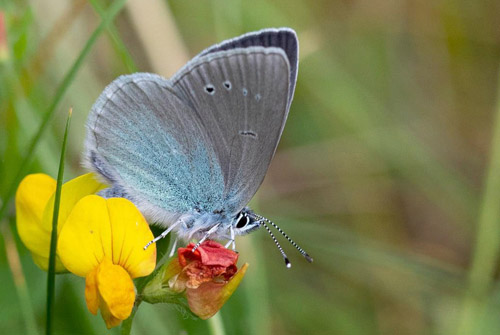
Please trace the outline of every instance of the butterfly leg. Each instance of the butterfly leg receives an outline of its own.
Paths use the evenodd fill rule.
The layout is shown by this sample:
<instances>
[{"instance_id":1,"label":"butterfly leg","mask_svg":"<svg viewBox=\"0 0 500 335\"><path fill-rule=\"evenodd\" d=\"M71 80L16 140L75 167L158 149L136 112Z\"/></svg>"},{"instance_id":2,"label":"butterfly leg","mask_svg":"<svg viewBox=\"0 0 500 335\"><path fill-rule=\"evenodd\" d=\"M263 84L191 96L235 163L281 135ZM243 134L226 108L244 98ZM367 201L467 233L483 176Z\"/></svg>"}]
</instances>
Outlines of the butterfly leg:
<instances>
[{"instance_id":1,"label":"butterfly leg","mask_svg":"<svg viewBox=\"0 0 500 335\"><path fill-rule=\"evenodd\" d=\"M230 240L226 243L225 248L228 248L232 243L232 250L235 251L236 251L235 236L234 230L232 224L230 227Z\"/></svg>"},{"instance_id":2,"label":"butterfly leg","mask_svg":"<svg viewBox=\"0 0 500 335\"><path fill-rule=\"evenodd\" d=\"M236 251L235 236L234 230L232 224L230 227L231 239L232 243L232 247L233 251Z\"/></svg>"},{"instance_id":3,"label":"butterfly leg","mask_svg":"<svg viewBox=\"0 0 500 335\"><path fill-rule=\"evenodd\" d=\"M227 249L231 244L231 243L234 241L230 239L229 241L228 239L228 241L225 245L224 247Z\"/></svg>"},{"instance_id":4,"label":"butterfly leg","mask_svg":"<svg viewBox=\"0 0 500 335\"><path fill-rule=\"evenodd\" d=\"M220 224L221 223L217 223L217 224L213 226L210 230L208 230L205 234L197 243L192 250L193 253L201 244L202 243L213 233L217 230Z\"/></svg>"},{"instance_id":5,"label":"butterfly leg","mask_svg":"<svg viewBox=\"0 0 500 335\"><path fill-rule=\"evenodd\" d=\"M178 221L172 225L158 236L153 239L152 241L148 242L144 248L145 251L151 244L155 243L159 240L167 236L176 226L182 222L181 220Z\"/></svg>"}]
</instances>

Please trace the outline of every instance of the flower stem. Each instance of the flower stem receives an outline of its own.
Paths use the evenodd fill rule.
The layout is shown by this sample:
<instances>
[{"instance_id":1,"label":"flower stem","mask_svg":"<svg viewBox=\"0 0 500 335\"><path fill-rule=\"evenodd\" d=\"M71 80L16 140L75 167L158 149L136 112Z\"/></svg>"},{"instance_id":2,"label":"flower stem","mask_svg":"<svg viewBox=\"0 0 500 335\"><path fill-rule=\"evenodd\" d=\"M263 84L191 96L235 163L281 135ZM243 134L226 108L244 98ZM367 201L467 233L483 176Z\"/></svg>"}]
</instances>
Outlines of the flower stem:
<instances>
[{"instance_id":1,"label":"flower stem","mask_svg":"<svg viewBox=\"0 0 500 335\"><path fill-rule=\"evenodd\" d=\"M134 306L130 315L127 319L123 321L121 328L121 335L129 335L131 332L133 320L140 304L141 304L142 300L143 299L138 298L137 299L134 304Z\"/></svg>"},{"instance_id":2,"label":"flower stem","mask_svg":"<svg viewBox=\"0 0 500 335\"><path fill-rule=\"evenodd\" d=\"M220 312L217 312L214 316L209 319L208 318L208 322L209 330L211 335L225 335L225 331L223 321L220 315Z\"/></svg>"},{"instance_id":3,"label":"flower stem","mask_svg":"<svg viewBox=\"0 0 500 335\"><path fill-rule=\"evenodd\" d=\"M143 291L146 286L156 275L161 268L161 264L164 257L168 257L166 249L167 250L170 243L170 235L156 243L157 250L157 254L160 258L156 268L148 277L138 278L135 284L137 292L136 300L132 311L130 315L127 319L122 322L121 331L121 335L129 335L131 331L133 320L139 306L142 302L142 295Z\"/></svg>"}]
</instances>

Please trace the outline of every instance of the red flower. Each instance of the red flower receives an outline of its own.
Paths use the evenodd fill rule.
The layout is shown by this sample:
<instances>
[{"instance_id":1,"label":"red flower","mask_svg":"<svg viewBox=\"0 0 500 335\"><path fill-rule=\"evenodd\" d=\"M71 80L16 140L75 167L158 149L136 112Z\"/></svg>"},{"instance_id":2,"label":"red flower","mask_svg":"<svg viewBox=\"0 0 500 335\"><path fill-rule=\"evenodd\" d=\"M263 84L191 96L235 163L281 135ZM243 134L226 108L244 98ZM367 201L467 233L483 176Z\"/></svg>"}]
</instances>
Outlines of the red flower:
<instances>
[{"instance_id":1,"label":"red flower","mask_svg":"<svg viewBox=\"0 0 500 335\"><path fill-rule=\"evenodd\" d=\"M204 242L192 253L195 243L190 243L187 247L178 249L178 259L179 263L182 268L181 276L186 287L194 289L198 288L201 284L212 281L222 283L232 278L237 271L236 263L238 259L238 254L231 250L227 249L218 243L210 240Z\"/></svg>"},{"instance_id":2,"label":"red flower","mask_svg":"<svg viewBox=\"0 0 500 335\"><path fill-rule=\"evenodd\" d=\"M178 256L171 259L155 279L148 284L144 292L144 300L152 303L161 302L174 302L176 294L185 294L190 310L202 319L207 319L214 315L224 304L234 292L239 285L249 264L244 264L238 272L236 264L239 254L213 241L204 241L193 253L194 243L190 243L187 247L178 249Z\"/></svg>"}]
</instances>

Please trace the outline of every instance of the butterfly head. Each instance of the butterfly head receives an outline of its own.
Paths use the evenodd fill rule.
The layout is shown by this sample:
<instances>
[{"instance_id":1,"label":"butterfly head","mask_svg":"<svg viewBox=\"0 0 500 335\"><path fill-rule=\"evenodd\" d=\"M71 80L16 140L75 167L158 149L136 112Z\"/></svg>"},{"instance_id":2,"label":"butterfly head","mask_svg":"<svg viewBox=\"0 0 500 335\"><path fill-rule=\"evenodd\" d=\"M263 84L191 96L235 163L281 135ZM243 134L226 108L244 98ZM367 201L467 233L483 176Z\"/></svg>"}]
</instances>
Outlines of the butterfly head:
<instances>
[{"instance_id":1,"label":"butterfly head","mask_svg":"<svg viewBox=\"0 0 500 335\"><path fill-rule=\"evenodd\" d=\"M244 235L254 231L261 226L262 222L255 214L250 208L246 207L238 213L235 217L232 223L234 231L236 235Z\"/></svg>"}]
</instances>

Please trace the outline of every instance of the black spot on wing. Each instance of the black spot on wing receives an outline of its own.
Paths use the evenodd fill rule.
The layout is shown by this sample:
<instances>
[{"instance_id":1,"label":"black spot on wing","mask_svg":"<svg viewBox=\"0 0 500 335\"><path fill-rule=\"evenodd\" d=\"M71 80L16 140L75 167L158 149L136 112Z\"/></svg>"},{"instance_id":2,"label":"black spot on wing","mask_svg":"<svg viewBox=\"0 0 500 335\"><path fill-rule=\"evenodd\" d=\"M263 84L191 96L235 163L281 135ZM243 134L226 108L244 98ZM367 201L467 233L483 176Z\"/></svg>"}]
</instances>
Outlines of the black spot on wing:
<instances>
[{"instance_id":1,"label":"black spot on wing","mask_svg":"<svg viewBox=\"0 0 500 335\"><path fill-rule=\"evenodd\" d=\"M251 131L240 131L239 134L243 136L249 136L255 138L257 138L257 134L255 132Z\"/></svg>"}]
</instances>

